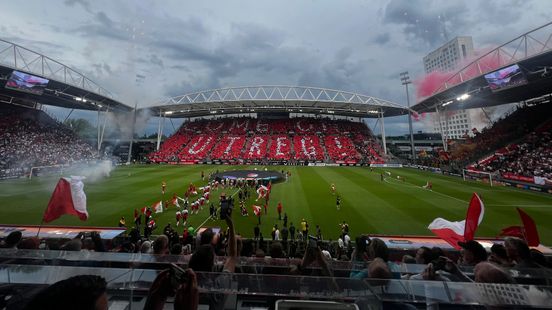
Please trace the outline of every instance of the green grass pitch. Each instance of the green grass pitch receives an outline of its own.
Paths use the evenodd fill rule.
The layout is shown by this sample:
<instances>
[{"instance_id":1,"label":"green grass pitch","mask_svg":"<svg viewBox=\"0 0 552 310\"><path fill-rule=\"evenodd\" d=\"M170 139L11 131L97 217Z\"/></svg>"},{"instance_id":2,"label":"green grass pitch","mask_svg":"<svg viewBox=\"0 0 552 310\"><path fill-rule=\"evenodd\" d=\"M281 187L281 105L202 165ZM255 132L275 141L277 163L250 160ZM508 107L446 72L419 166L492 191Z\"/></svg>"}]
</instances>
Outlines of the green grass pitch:
<instances>
[{"instance_id":1,"label":"green grass pitch","mask_svg":"<svg viewBox=\"0 0 552 310\"><path fill-rule=\"evenodd\" d=\"M495 237L502 227L521 224L515 207L521 207L536 220L542 244L552 245L552 195L472 182L465 182L460 179L406 168L373 169L357 167L323 167L271 166L267 169L291 171L291 177L287 182L274 184L268 214L262 217L262 234L269 239L273 224L283 225L277 218L276 205L281 201L290 221L297 227L303 217L308 221L313 232L315 225L320 225L324 239L335 239L340 232L338 224L344 220L349 223L352 235L362 234L432 235L427 226L434 218L441 217L453 221L462 220L465 216L469 200L473 192L479 193L485 204L485 217L476 234L479 237ZM201 171L208 173L220 170L265 168L260 166L166 166L148 165L115 168L110 177L93 182L84 181L88 202L89 220L83 223L75 217L64 216L49 225L105 226L116 226L120 217L125 216L128 225L132 224L133 210L153 203L161 199L161 181L167 181L167 191L165 199L170 199L174 191L181 197L191 181L198 187L205 185L207 181L201 181ZM39 224L58 177L41 177L31 179L0 181L0 224ZM256 197L252 197L247 204L249 217L241 217L238 207L233 214L238 232L245 236L252 236L256 220L250 207ZM189 223L196 228L200 225L226 227L221 220L207 220L209 211L207 205L199 214L190 216ZM154 214L159 226L154 233L160 233L167 222L175 223L175 209L170 207L161 214ZM342 197L341 210L336 209L335 198L329 190L332 183L336 184L337 192ZM385 170L393 174L384 181L380 181L380 173ZM433 181L433 192L422 188L426 181ZM212 193L211 201L218 205L219 190ZM226 189L227 194L233 194L236 189ZM405 181L397 180L396 175L404 176ZM177 231L182 232L182 225Z\"/></svg>"}]
</instances>

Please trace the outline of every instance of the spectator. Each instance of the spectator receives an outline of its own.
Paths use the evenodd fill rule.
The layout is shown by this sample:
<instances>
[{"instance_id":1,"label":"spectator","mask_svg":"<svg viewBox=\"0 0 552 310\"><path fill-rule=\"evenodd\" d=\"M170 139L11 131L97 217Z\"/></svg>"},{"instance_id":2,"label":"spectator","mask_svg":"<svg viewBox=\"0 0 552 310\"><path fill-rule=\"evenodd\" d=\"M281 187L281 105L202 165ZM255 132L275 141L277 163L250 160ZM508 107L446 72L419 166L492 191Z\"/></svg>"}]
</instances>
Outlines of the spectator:
<instances>
[{"instance_id":1,"label":"spectator","mask_svg":"<svg viewBox=\"0 0 552 310\"><path fill-rule=\"evenodd\" d=\"M140 253L146 254L150 254L151 252L151 242L146 240L147 241L142 242L140 249Z\"/></svg>"},{"instance_id":2,"label":"spectator","mask_svg":"<svg viewBox=\"0 0 552 310\"><path fill-rule=\"evenodd\" d=\"M488 260L500 266L505 267L509 267L513 266L507 254L506 249L503 244L501 244L496 243L491 246L491 252Z\"/></svg>"},{"instance_id":3,"label":"spectator","mask_svg":"<svg viewBox=\"0 0 552 310\"><path fill-rule=\"evenodd\" d=\"M459 262L460 265L470 266L474 266L481 262L486 261L488 256L486 251L484 247L478 242L474 240L472 240L465 242L459 242L458 245L462 248L461 255Z\"/></svg>"},{"instance_id":4,"label":"spectator","mask_svg":"<svg viewBox=\"0 0 552 310\"><path fill-rule=\"evenodd\" d=\"M295 231L296 231L294 226L293 223L294 222L290 222L289 232L290 238L290 240L295 240Z\"/></svg>"},{"instance_id":5,"label":"spectator","mask_svg":"<svg viewBox=\"0 0 552 310\"><path fill-rule=\"evenodd\" d=\"M153 243L153 254L159 255L163 255L168 254L169 250L169 241L167 236L165 235L159 235Z\"/></svg>"},{"instance_id":6,"label":"spectator","mask_svg":"<svg viewBox=\"0 0 552 310\"><path fill-rule=\"evenodd\" d=\"M254 240L258 240L259 239L260 229L258 223L254 228Z\"/></svg>"},{"instance_id":7,"label":"spectator","mask_svg":"<svg viewBox=\"0 0 552 310\"><path fill-rule=\"evenodd\" d=\"M213 246L209 244L204 244L199 247L192 255L189 262L188 267L197 272L201 271L206 272L212 272L214 268L215 262L215 254Z\"/></svg>"},{"instance_id":8,"label":"spectator","mask_svg":"<svg viewBox=\"0 0 552 310\"><path fill-rule=\"evenodd\" d=\"M417 264L417 259L410 255L403 255L402 260L401 260L403 264Z\"/></svg>"},{"instance_id":9,"label":"spectator","mask_svg":"<svg viewBox=\"0 0 552 310\"><path fill-rule=\"evenodd\" d=\"M492 283L511 284L515 283L511 276L499 267L491 263L487 262L481 262L476 265L474 269L474 278L475 282L484 283Z\"/></svg>"},{"instance_id":10,"label":"spectator","mask_svg":"<svg viewBox=\"0 0 552 310\"><path fill-rule=\"evenodd\" d=\"M430 263L433 259L433 255L431 251L432 250L427 247L423 246L418 249L418 250L415 257L416 264L422 264L426 265Z\"/></svg>"},{"instance_id":11,"label":"spectator","mask_svg":"<svg viewBox=\"0 0 552 310\"><path fill-rule=\"evenodd\" d=\"M0 247L3 248L17 248L18 245L22 238L22 232L20 231L12 231L4 240Z\"/></svg>"},{"instance_id":12,"label":"spectator","mask_svg":"<svg viewBox=\"0 0 552 310\"><path fill-rule=\"evenodd\" d=\"M55 283L41 291L26 305L25 309L28 310L48 309L65 310L81 309L86 310L93 310L108 309L108 299L106 291L106 282L104 278L92 275L79 275Z\"/></svg>"},{"instance_id":13,"label":"spectator","mask_svg":"<svg viewBox=\"0 0 552 310\"><path fill-rule=\"evenodd\" d=\"M538 268L542 267L535 263L531 257L530 250L526 242L518 238L508 237L505 241L504 245L509 259L514 263L514 267L519 269L530 268Z\"/></svg>"},{"instance_id":14,"label":"spectator","mask_svg":"<svg viewBox=\"0 0 552 310\"><path fill-rule=\"evenodd\" d=\"M185 272L186 275L183 283L175 283L171 279L171 272L167 270L162 271L156 278L149 289L148 296L144 306L144 310L160 310L165 309L165 304L168 297L174 296L174 310L194 310L198 308L199 300L199 293L196 274L190 269L186 269Z\"/></svg>"},{"instance_id":15,"label":"spectator","mask_svg":"<svg viewBox=\"0 0 552 310\"><path fill-rule=\"evenodd\" d=\"M385 262L387 262L389 257L389 251L387 246L384 241L378 238L374 238L369 241L368 251L369 257L372 260L376 258L380 258Z\"/></svg>"},{"instance_id":16,"label":"spectator","mask_svg":"<svg viewBox=\"0 0 552 310\"><path fill-rule=\"evenodd\" d=\"M283 226L281 232L281 237L282 241L287 242L289 233L288 228L285 226Z\"/></svg>"},{"instance_id":17,"label":"spectator","mask_svg":"<svg viewBox=\"0 0 552 310\"><path fill-rule=\"evenodd\" d=\"M176 243L171 246L170 254L173 255L181 255L183 251L183 249L182 244L178 243Z\"/></svg>"},{"instance_id":18,"label":"spectator","mask_svg":"<svg viewBox=\"0 0 552 310\"><path fill-rule=\"evenodd\" d=\"M392 274L386 262L382 259L378 257L377 256L368 266L368 278L373 279L381 279L388 280L392 278Z\"/></svg>"},{"instance_id":19,"label":"spectator","mask_svg":"<svg viewBox=\"0 0 552 310\"><path fill-rule=\"evenodd\" d=\"M269 253L272 258L285 258L285 254L281 243L279 242L272 242L270 246L270 251Z\"/></svg>"},{"instance_id":20,"label":"spectator","mask_svg":"<svg viewBox=\"0 0 552 310\"><path fill-rule=\"evenodd\" d=\"M545 255L540 251L536 249L530 249L530 255L532 260L537 264L543 267L550 268L550 265Z\"/></svg>"}]
</instances>

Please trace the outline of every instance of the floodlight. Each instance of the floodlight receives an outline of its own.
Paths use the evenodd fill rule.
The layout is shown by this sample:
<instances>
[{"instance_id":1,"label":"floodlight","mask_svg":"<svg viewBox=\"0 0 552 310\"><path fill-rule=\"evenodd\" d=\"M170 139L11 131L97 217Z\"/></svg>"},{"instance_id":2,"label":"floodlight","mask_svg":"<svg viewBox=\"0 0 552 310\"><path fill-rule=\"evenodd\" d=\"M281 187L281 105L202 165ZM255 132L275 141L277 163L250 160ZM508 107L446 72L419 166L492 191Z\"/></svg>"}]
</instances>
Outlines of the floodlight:
<instances>
[{"instance_id":1,"label":"floodlight","mask_svg":"<svg viewBox=\"0 0 552 310\"><path fill-rule=\"evenodd\" d=\"M468 99L469 97L470 99L470 95L468 93L464 93L466 94L463 94L455 99L458 101L464 101Z\"/></svg>"}]
</instances>

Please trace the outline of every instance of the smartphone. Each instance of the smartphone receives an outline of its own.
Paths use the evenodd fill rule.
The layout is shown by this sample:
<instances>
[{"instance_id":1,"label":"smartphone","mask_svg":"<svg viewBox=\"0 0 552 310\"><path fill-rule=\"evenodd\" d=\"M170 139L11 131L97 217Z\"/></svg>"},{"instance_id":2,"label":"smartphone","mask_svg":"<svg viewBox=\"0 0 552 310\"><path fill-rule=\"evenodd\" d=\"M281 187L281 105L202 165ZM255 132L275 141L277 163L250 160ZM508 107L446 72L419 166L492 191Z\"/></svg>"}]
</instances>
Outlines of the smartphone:
<instances>
[{"instance_id":1,"label":"smartphone","mask_svg":"<svg viewBox=\"0 0 552 310\"><path fill-rule=\"evenodd\" d=\"M170 273L171 283L174 288L177 288L180 284L188 282L187 281L187 275L184 269L173 263L171 263L170 268Z\"/></svg>"}]
</instances>

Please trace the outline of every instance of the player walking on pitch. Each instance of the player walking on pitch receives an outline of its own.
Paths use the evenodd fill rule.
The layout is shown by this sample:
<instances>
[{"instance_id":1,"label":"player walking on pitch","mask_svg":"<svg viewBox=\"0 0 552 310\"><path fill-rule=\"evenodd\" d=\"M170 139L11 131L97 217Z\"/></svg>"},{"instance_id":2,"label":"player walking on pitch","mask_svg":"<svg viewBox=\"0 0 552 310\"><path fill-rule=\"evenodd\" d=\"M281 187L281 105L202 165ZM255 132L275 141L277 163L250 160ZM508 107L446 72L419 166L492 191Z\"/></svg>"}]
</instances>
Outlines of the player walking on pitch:
<instances>
[{"instance_id":1,"label":"player walking on pitch","mask_svg":"<svg viewBox=\"0 0 552 310\"><path fill-rule=\"evenodd\" d=\"M330 188L332 195L335 195L336 191L336 187L335 184L332 183L330 187Z\"/></svg>"}]
</instances>

